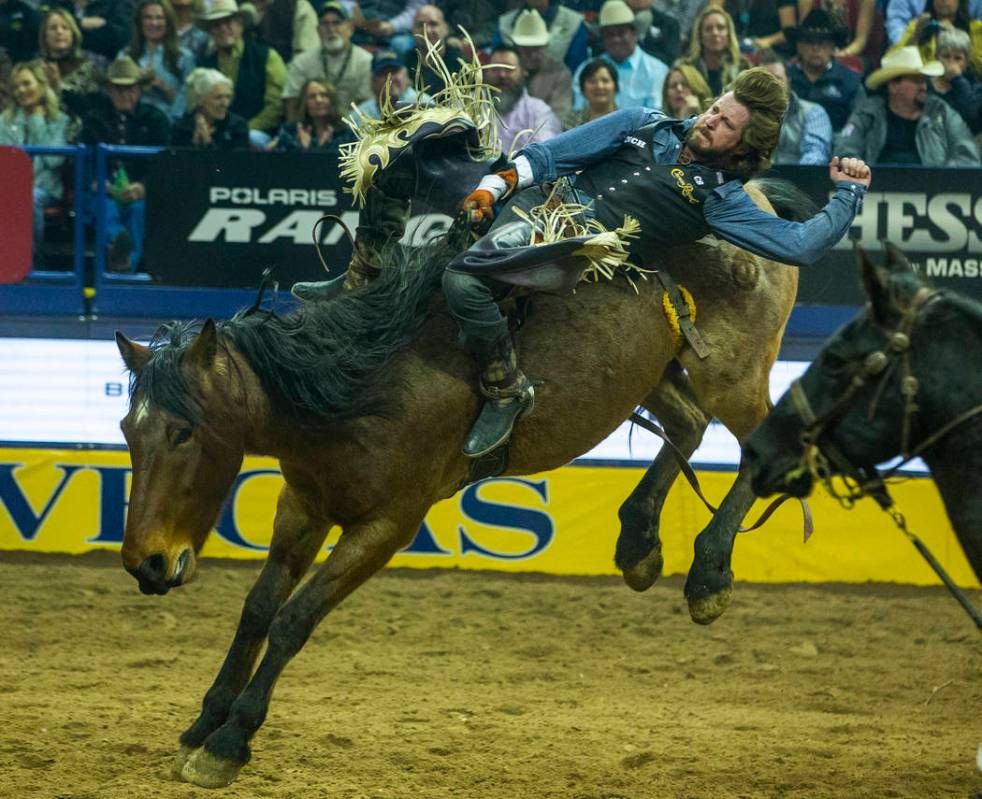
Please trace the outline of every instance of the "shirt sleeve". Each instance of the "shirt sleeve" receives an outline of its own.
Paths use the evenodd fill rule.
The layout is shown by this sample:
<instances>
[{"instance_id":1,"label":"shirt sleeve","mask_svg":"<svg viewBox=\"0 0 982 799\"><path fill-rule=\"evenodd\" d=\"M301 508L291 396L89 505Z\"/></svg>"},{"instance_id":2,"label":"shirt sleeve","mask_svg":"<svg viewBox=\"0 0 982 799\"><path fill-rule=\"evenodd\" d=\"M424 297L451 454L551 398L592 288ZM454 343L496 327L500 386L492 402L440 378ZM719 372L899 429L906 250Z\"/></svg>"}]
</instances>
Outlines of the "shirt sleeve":
<instances>
[{"instance_id":1,"label":"shirt sleeve","mask_svg":"<svg viewBox=\"0 0 982 799\"><path fill-rule=\"evenodd\" d=\"M267 59L263 109L249 121L249 127L256 130L276 130L282 117L282 90L287 78L287 69L278 53L270 47Z\"/></svg>"},{"instance_id":2,"label":"shirt sleeve","mask_svg":"<svg viewBox=\"0 0 982 799\"><path fill-rule=\"evenodd\" d=\"M826 111L821 106L816 104L809 111L805 119L800 150L800 165L827 165L830 159L833 134L830 119Z\"/></svg>"},{"instance_id":3,"label":"shirt sleeve","mask_svg":"<svg viewBox=\"0 0 982 799\"><path fill-rule=\"evenodd\" d=\"M704 216L711 229L720 237L755 254L786 263L802 266L813 264L846 235L853 220L860 207L866 187L846 181L836 181L833 197L815 216L805 222L795 222L779 218L759 208L738 182L734 181L722 186L707 197L703 207Z\"/></svg>"},{"instance_id":4,"label":"shirt sleeve","mask_svg":"<svg viewBox=\"0 0 982 799\"><path fill-rule=\"evenodd\" d=\"M525 156L531 165L534 183L555 179L562 175L569 175L590 165L613 153L622 145L625 136L663 116L660 112L644 108L632 108L613 112L590 122L567 131L547 141L529 145L517 154Z\"/></svg>"}]
</instances>

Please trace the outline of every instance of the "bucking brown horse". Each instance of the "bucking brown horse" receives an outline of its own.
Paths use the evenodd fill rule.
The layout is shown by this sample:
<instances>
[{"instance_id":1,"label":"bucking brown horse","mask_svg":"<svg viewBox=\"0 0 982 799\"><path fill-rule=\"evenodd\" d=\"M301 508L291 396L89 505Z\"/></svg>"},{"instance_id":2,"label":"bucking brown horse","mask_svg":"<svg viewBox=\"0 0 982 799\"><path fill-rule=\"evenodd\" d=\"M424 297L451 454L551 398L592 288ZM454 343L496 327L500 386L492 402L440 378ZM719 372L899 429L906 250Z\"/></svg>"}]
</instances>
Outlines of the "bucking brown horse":
<instances>
[{"instance_id":1,"label":"bucking brown horse","mask_svg":"<svg viewBox=\"0 0 982 799\"><path fill-rule=\"evenodd\" d=\"M454 494L466 480L469 468L460 446L478 409L477 376L472 359L457 346L455 325L435 290L448 255L437 247L393 252L399 262L370 285L283 317L256 307L219 326L209 320L196 332L172 325L148 348L117 334L120 351L132 375L130 410L121 424L133 459L133 482L121 558L145 593L162 594L194 577L197 557L247 453L277 457L285 482L278 502L268 559L248 596L232 644L197 718L182 736L175 772L189 782L212 788L230 783L250 757L249 742L264 721L276 679L326 614L412 540L431 505ZM515 337L523 369L538 384L536 409L515 428L506 475L536 473L562 466L601 442L640 405L654 412L687 456L696 448L711 417L716 417L742 441L769 410L768 378L796 292L798 270L753 256L724 243L707 242L673 250L663 263L696 300L698 327L711 352L702 360L672 334L655 281L640 281L637 293L626 280L581 285L573 297L534 296L530 316ZM698 536L686 590L693 619L706 624L724 611L731 591L730 556L736 530L753 499L744 469L710 525ZM663 453L625 503L615 559L630 587L643 591L658 578L662 563L657 516L679 468ZM327 559L298 590L333 524L344 531Z\"/></svg>"}]
</instances>

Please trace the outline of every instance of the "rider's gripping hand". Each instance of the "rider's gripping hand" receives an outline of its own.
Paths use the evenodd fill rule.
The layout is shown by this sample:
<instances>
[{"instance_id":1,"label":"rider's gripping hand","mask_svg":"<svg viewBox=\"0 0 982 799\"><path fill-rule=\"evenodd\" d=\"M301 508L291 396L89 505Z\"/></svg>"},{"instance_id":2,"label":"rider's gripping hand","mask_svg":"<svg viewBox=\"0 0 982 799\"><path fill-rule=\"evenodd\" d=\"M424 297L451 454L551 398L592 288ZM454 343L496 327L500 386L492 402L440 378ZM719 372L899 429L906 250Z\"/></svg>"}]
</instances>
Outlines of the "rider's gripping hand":
<instances>
[{"instance_id":1,"label":"rider's gripping hand","mask_svg":"<svg viewBox=\"0 0 982 799\"><path fill-rule=\"evenodd\" d=\"M869 167L862 159L833 157L829 165L830 171L830 177L832 181L849 181L869 188L871 181L871 171Z\"/></svg>"},{"instance_id":2,"label":"rider's gripping hand","mask_svg":"<svg viewBox=\"0 0 982 799\"><path fill-rule=\"evenodd\" d=\"M467 196L463 202L462 209L472 227L481 227L491 222L494 218L494 212L493 207L496 202L511 195L518 186L518 175L517 170L513 164L509 164L506 168L497 172L484 176L476 189Z\"/></svg>"}]
</instances>

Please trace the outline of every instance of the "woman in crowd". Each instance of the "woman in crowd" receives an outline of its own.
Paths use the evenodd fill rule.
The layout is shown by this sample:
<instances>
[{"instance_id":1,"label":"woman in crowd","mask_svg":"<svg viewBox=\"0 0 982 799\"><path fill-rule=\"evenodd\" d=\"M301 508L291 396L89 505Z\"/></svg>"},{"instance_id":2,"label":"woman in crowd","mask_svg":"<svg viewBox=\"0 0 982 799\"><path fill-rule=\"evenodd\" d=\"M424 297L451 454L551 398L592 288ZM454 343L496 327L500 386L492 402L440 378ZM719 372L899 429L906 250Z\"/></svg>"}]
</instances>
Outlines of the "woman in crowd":
<instances>
[{"instance_id":1,"label":"woman in crowd","mask_svg":"<svg viewBox=\"0 0 982 799\"><path fill-rule=\"evenodd\" d=\"M836 56L854 56L862 58L868 70L878 68L880 57L885 47L885 33L882 15L876 12L877 0L822 0L818 2L804 1L799 7L802 19L812 7L820 7L829 14L837 28L848 31L849 40L847 44L836 52Z\"/></svg>"},{"instance_id":2,"label":"woman in crowd","mask_svg":"<svg viewBox=\"0 0 982 799\"><path fill-rule=\"evenodd\" d=\"M701 114L713 97L707 84L699 71L693 67L685 64L677 64L670 72L666 79L663 87L662 110L666 115L679 119L685 119L694 114Z\"/></svg>"},{"instance_id":3,"label":"woman in crowd","mask_svg":"<svg viewBox=\"0 0 982 799\"><path fill-rule=\"evenodd\" d=\"M929 0L925 12L910 22L906 30L897 42L888 52L892 52L904 46L916 45L919 49L922 59L926 63L937 58L938 44L938 36L942 30L962 30L969 36L971 46L970 65L976 73L982 73L982 20L971 18L969 11L968 0Z\"/></svg>"},{"instance_id":4,"label":"woman in crowd","mask_svg":"<svg viewBox=\"0 0 982 799\"><path fill-rule=\"evenodd\" d=\"M938 58L946 68L943 75L930 78L930 90L941 97L961 115L973 134L979 134L982 129L982 76L971 66L971 42L967 32L957 29L945 29L939 33L937 46Z\"/></svg>"},{"instance_id":5,"label":"woman in crowd","mask_svg":"<svg viewBox=\"0 0 982 799\"><path fill-rule=\"evenodd\" d=\"M129 55L138 65L153 74L153 79L143 99L161 110L172 120L183 115L185 108L184 85L194 66L192 55L178 44L175 16L168 0L140 0L134 11L132 38L128 47L120 55Z\"/></svg>"},{"instance_id":6,"label":"woman in crowd","mask_svg":"<svg viewBox=\"0 0 982 799\"><path fill-rule=\"evenodd\" d=\"M57 97L49 82L47 69L42 61L17 64L10 75L10 99L0 118L0 145L20 146L31 145L63 145L67 142L69 118L59 107ZM33 156L33 237L35 266L40 264L40 249L43 238L44 218L44 208L57 204L62 198L63 188L60 171L64 158L60 156L39 156Z\"/></svg>"},{"instance_id":7,"label":"woman in crowd","mask_svg":"<svg viewBox=\"0 0 982 799\"><path fill-rule=\"evenodd\" d=\"M579 77L580 90L587 104L582 110L571 112L563 117L563 129L567 130L617 110L615 99L618 91L618 78L616 68L604 58L596 58L586 64Z\"/></svg>"},{"instance_id":8,"label":"woman in crowd","mask_svg":"<svg viewBox=\"0 0 982 799\"><path fill-rule=\"evenodd\" d=\"M224 150L249 148L249 132L247 123L244 118L229 111L233 96L233 82L216 69L196 68L190 74L186 87L187 113L172 127L171 142L172 146Z\"/></svg>"},{"instance_id":9,"label":"woman in crowd","mask_svg":"<svg viewBox=\"0 0 982 799\"><path fill-rule=\"evenodd\" d=\"M304 84L298 98L302 116L300 121L283 123L269 149L310 151L317 150L336 150L340 144L353 141L354 137L349 128L342 123L337 105L336 91L331 84L323 80L311 79Z\"/></svg>"},{"instance_id":10,"label":"woman in crowd","mask_svg":"<svg viewBox=\"0 0 982 799\"><path fill-rule=\"evenodd\" d=\"M40 29L40 55L48 64L52 87L56 93L68 91L85 94L99 91L100 65L104 65L104 59L83 51L81 46L82 38L81 32L73 16L63 9L53 8L43 18Z\"/></svg>"},{"instance_id":11,"label":"woman in crowd","mask_svg":"<svg viewBox=\"0 0 982 799\"><path fill-rule=\"evenodd\" d=\"M732 18L721 6L710 3L695 19L688 55L683 57L679 62L695 67L707 82L713 96L720 95L724 86L732 82L741 71L750 67L749 61L740 54L738 43Z\"/></svg>"}]
</instances>

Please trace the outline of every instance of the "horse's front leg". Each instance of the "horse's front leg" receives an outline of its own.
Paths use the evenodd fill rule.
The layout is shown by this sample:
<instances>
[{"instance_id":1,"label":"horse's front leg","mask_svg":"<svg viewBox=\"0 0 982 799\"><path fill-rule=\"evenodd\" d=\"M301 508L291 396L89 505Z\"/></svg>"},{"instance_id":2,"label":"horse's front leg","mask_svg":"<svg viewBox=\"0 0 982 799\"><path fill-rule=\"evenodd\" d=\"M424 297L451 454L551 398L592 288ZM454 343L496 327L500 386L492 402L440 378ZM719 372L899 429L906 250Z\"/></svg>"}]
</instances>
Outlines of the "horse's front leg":
<instances>
[{"instance_id":1,"label":"horse's front leg","mask_svg":"<svg viewBox=\"0 0 982 799\"><path fill-rule=\"evenodd\" d=\"M265 720L274 685L285 666L301 649L321 619L369 577L383 567L399 548L410 543L422 520L421 514L411 522L396 523L388 519L359 524L345 530L338 543L319 571L285 603L276 615L270 628L266 652L248 685L233 703L225 723L207 737L202 748L193 753L183 768L182 778L202 787L220 787L230 784L250 758L249 742Z\"/></svg>"},{"instance_id":2,"label":"horse's front leg","mask_svg":"<svg viewBox=\"0 0 982 799\"><path fill-rule=\"evenodd\" d=\"M615 562L628 586L637 591L644 591L651 587L661 574L663 561L659 530L659 518L669 491L680 471L679 463L667 446L663 446L641 481L619 509L621 531L616 544ZM662 382L656 390L644 403L644 407L653 413L687 460L703 438L709 419L698 405L681 366L674 361L669 364Z\"/></svg>"},{"instance_id":3,"label":"horse's front leg","mask_svg":"<svg viewBox=\"0 0 982 799\"><path fill-rule=\"evenodd\" d=\"M754 503L755 499L751 486L749 467L742 463L736 479L709 525L696 537L694 559L688 575L684 590L692 620L700 624L709 624L721 615L731 603L733 576L731 568L731 557L736 535L744 517Z\"/></svg>"},{"instance_id":4,"label":"horse's front leg","mask_svg":"<svg viewBox=\"0 0 982 799\"><path fill-rule=\"evenodd\" d=\"M204 698L198 719L180 736L181 747L173 768L175 778L179 778L188 758L217 729L224 723L232 705L250 679L254 665L275 615L309 568L325 539L330 523L328 519L310 512L298 493L288 484L282 490L278 502L273 535L268 558L255 584L247 596L234 638L219 673Z\"/></svg>"}]
</instances>

